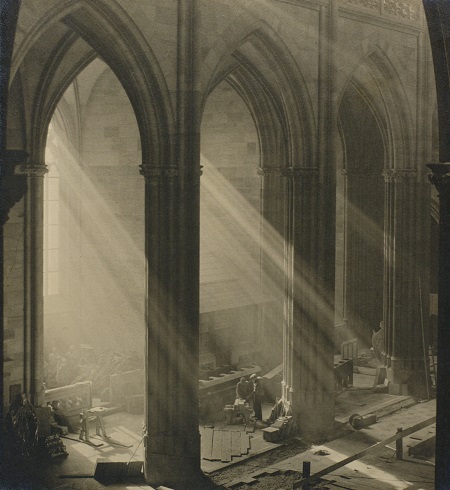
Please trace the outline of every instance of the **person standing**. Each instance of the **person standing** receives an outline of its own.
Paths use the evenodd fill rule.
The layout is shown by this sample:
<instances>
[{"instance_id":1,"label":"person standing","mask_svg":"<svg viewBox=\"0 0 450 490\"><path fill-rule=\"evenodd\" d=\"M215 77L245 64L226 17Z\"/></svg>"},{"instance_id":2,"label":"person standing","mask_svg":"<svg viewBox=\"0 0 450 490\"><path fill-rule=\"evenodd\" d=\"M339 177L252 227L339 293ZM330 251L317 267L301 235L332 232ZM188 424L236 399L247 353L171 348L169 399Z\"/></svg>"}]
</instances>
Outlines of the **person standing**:
<instances>
[{"instance_id":1,"label":"person standing","mask_svg":"<svg viewBox=\"0 0 450 490\"><path fill-rule=\"evenodd\" d=\"M254 390L254 382L256 378L256 374L252 374L249 378L249 379L247 383L247 390L246 401L248 401L249 402L251 406L253 406Z\"/></svg>"},{"instance_id":2,"label":"person standing","mask_svg":"<svg viewBox=\"0 0 450 490\"><path fill-rule=\"evenodd\" d=\"M262 378L258 377L254 374L250 375L249 387L252 383L253 387L253 392L249 396L253 401L254 416L257 421L262 421Z\"/></svg>"}]
</instances>

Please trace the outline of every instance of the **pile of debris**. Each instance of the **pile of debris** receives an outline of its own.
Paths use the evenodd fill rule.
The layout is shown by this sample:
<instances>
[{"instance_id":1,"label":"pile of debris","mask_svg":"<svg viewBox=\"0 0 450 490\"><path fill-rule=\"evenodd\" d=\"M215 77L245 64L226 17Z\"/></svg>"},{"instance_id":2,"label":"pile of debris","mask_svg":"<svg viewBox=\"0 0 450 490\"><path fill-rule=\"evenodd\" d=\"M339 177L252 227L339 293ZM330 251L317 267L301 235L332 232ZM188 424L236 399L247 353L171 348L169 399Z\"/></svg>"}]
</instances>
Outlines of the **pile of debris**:
<instances>
[{"instance_id":1,"label":"pile of debris","mask_svg":"<svg viewBox=\"0 0 450 490\"><path fill-rule=\"evenodd\" d=\"M91 345L85 344L71 345L69 349L65 354L56 352L55 348L47 357L44 372L46 388L49 389L85 381L90 381L92 384L92 392L93 396L98 397L105 401L109 401L110 376L136 370L143 368L144 364L143 358L136 352L131 352L105 351L100 353L96 353Z\"/></svg>"}]
</instances>

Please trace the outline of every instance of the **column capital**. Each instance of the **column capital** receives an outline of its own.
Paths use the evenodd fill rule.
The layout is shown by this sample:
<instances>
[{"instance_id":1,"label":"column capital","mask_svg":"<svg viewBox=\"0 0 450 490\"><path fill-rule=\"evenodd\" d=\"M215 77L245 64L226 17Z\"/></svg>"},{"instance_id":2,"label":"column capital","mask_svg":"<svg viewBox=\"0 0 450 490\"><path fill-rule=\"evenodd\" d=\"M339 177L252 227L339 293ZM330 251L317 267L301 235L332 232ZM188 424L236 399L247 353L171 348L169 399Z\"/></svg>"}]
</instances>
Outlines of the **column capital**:
<instances>
[{"instance_id":1,"label":"column capital","mask_svg":"<svg viewBox=\"0 0 450 490\"><path fill-rule=\"evenodd\" d=\"M428 176L429 180L436 188L440 193L444 190L450 190L450 162L443 163L433 163L425 164L434 172Z\"/></svg>"},{"instance_id":2,"label":"column capital","mask_svg":"<svg viewBox=\"0 0 450 490\"><path fill-rule=\"evenodd\" d=\"M399 182L405 179L413 180L416 179L418 174L416 169L408 168L403 168L399 169L393 168L388 169L384 169L382 174L386 182Z\"/></svg>"},{"instance_id":3,"label":"column capital","mask_svg":"<svg viewBox=\"0 0 450 490\"><path fill-rule=\"evenodd\" d=\"M178 167L174 166L157 166L145 164L140 165L140 174L144 176L146 182L160 182L164 180L173 180L178 177Z\"/></svg>"},{"instance_id":4,"label":"column capital","mask_svg":"<svg viewBox=\"0 0 450 490\"><path fill-rule=\"evenodd\" d=\"M20 165L19 173L22 174L33 177L43 177L48 171L48 166L43 163L36 163L30 162L28 163L24 163Z\"/></svg>"}]
</instances>

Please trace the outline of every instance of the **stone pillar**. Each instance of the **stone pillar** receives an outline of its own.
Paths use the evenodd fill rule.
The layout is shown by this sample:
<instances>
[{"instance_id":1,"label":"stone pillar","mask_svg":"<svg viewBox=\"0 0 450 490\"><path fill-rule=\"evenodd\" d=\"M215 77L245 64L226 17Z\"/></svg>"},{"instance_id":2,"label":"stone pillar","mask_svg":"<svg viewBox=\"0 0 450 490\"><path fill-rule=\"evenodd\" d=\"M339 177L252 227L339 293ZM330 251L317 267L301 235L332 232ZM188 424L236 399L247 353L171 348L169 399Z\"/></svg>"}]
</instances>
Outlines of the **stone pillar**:
<instances>
[{"instance_id":1,"label":"stone pillar","mask_svg":"<svg viewBox=\"0 0 450 490\"><path fill-rule=\"evenodd\" d=\"M0 362L0 452L4 455L4 443L6 439L3 432L4 408L6 404L4 398L5 388L4 379L9 373L5 372L4 355L5 326L4 317L5 313L4 304L5 297L4 292L4 241L3 226L7 219L10 206L15 201L6 200L7 190L15 189L16 192L22 190L24 184L12 186L11 177L12 173L8 171L8 150L6 149L7 131L8 91L10 79L10 67L14 44L14 38L20 6L20 2L0 2L0 24L2 28L0 32L0 64L2 68L2 77L0 77L0 190L1 194L0 203L0 275L1 279L0 286L0 352L2 357Z\"/></svg>"},{"instance_id":2,"label":"stone pillar","mask_svg":"<svg viewBox=\"0 0 450 490\"><path fill-rule=\"evenodd\" d=\"M347 169L341 169L336 176L337 181L336 184L336 281L335 317L336 331L335 339L336 349L341 342L351 337L347 327L348 320L347 317L347 242L348 217L347 186Z\"/></svg>"},{"instance_id":3,"label":"stone pillar","mask_svg":"<svg viewBox=\"0 0 450 490\"><path fill-rule=\"evenodd\" d=\"M24 220L25 232L25 273L24 338L24 383L23 390L31 395L31 401L36 406L44 406L44 323L43 300L43 228L44 214L43 210L44 202L43 188L44 184L43 179L47 169L46 165L42 163L29 163L21 165L21 172L27 176L27 192L25 196L25 216Z\"/></svg>"},{"instance_id":4,"label":"stone pillar","mask_svg":"<svg viewBox=\"0 0 450 490\"><path fill-rule=\"evenodd\" d=\"M335 187L333 179L327 180L320 178L318 169L314 168L292 168L294 213L293 254L293 319L292 344L293 386L292 390L293 412L302 434L319 437L330 434L333 430L334 416L334 379L333 375L334 355L334 309L335 225L334 217Z\"/></svg>"},{"instance_id":5,"label":"stone pillar","mask_svg":"<svg viewBox=\"0 0 450 490\"><path fill-rule=\"evenodd\" d=\"M25 150L3 150L1 161L0 194L1 195L0 204L1 235L0 242L1 271L4 270L4 240L8 238L5 232L5 225L9 219L9 213L13 206L17 203L25 196L27 188L27 177L17 172L17 168L27 160L29 155ZM1 311L0 316L3 327L0 330L0 351L3 355L0 365L0 393L3 397L0 403L0 421L3 420L3 415L8 409L10 403L9 382L3 383L4 379L9 381L10 373L9 369L4 371L5 363L4 336L8 320L5 308L5 301L7 297L3 288L5 288L3 272L2 272L1 293L3 298L0 302ZM4 438L2 438L2 427L0 427L0 451ZM6 264L9 269L12 264Z\"/></svg>"},{"instance_id":6,"label":"stone pillar","mask_svg":"<svg viewBox=\"0 0 450 490\"><path fill-rule=\"evenodd\" d=\"M179 0L177 14L177 68L176 121L173 138L166 135L167 141L173 141L171 155L166 156L174 161L174 167L145 165L140 168L146 179L146 252L148 280L147 290L146 393L145 479L152 486L162 485L183 490L203 488L204 478L200 466L200 443L198 398L199 376L199 295L200 189L200 103L199 90L197 24L199 17L196 0ZM161 147L165 147L163 139Z\"/></svg>"},{"instance_id":7,"label":"stone pillar","mask_svg":"<svg viewBox=\"0 0 450 490\"><path fill-rule=\"evenodd\" d=\"M437 188L439 195L439 287L438 292L439 296L438 313L438 350L437 393L436 402L437 406L436 435L435 488L439 490L447 489L450 481L450 444L448 436L450 432L450 414L448 408L450 404L450 355L449 351L450 343L450 233L450 163L428 164L433 172L429 179Z\"/></svg>"},{"instance_id":8,"label":"stone pillar","mask_svg":"<svg viewBox=\"0 0 450 490\"><path fill-rule=\"evenodd\" d=\"M198 320L195 313L198 309L198 261L188 262L191 248L198 253L198 242L190 243L189 233L180 231L180 196L179 169L172 167L141 166L141 172L145 178L145 206L147 278L146 341L146 400L145 475L148 483L154 485L172 485L178 488L193 488L192 483L200 474L200 440L198 424ZM188 267L197 268L187 282ZM190 190L194 195L199 193L199 186ZM198 224L192 223L193 229L198 228Z\"/></svg>"},{"instance_id":9,"label":"stone pillar","mask_svg":"<svg viewBox=\"0 0 450 490\"><path fill-rule=\"evenodd\" d=\"M338 92L336 88L337 73L335 60L338 47L338 0L329 0L328 4L320 6L319 19L319 42L318 59L319 65L317 162L308 162L312 167L292 167L293 189L292 193L293 205L293 277L292 373L292 409L301 433L314 438L331 434L334 422L334 379L333 375L334 355L335 248L336 228L336 152L338 138L337 123L337 110Z\"/></svg>"},{"instance_id":10,"label":"stone pillar","mask_svg":"<svg viewBox=\"0 0 450 490\"><path fill-rule=\"evenodd\" d=\"M420 178L415 169L385 170L385 239L384 244L385 256L384 301L385 357L389 383L389 392L393 394L404 394L409 393L424 397L427 381L425 371L424 352L428 351L426 341L428 331L427 324L421 322L428 319L429 289L428 271L429 257L429 206L430 192L429 185Z\"/></svg>"}]
</instances>

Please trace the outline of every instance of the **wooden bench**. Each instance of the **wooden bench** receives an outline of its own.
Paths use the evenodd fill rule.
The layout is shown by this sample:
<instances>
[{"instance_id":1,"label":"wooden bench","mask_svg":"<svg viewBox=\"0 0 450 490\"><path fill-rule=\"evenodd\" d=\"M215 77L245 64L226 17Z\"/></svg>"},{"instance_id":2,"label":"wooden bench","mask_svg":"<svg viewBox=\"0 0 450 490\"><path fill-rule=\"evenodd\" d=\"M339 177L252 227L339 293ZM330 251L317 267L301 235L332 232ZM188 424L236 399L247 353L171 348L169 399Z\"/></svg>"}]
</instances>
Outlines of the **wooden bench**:
<instances>
[{"instance_id":1,"label":"wooden bench","mask_svg":"<svg viewBox=\"0 0 450 490\"><path fill-rule=\"evenodd\" d=\"M92 384L90 381L86 381L47 390L46 389L44 398L46 405L50 405L54 408L58 407L58 411L65 417L67 418L69 430L76 431L80 426L80 413L84 410L92 409Z\"/></svg>"}]
</instances>

